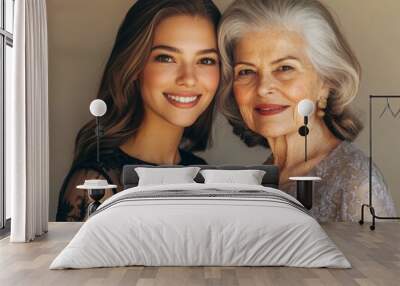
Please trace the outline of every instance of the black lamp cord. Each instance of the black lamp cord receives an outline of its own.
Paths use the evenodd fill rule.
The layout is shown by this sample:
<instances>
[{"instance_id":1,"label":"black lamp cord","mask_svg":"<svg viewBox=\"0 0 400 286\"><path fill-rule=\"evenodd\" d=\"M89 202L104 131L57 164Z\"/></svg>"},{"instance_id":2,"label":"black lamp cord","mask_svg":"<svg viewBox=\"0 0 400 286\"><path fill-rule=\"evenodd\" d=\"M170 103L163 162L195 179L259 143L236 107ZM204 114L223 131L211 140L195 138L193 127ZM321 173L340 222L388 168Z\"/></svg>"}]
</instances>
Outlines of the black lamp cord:
<instances>
[{"instance_id":1,"label":"black lamp cord","mask_svg":"<svg viewBox=\"0 0 400 286\"><path fill-rule=\"evenodd\" d=\"M103 129L102 131L100 123L100 119L97 115L96 117L96 130L95 128L97 151L97 170L105 177L108 182L113 182L113 181L108 174L107 169L104 164L100 161L100 138L103 134ZM112 189L113 194L115 194L117 190L116 189Z\"/></svg>"},{"instance_id":2,"label":"black lamp cord","mask_svg":"<svg viewBox=\"0 0 400 286\"><path fill-rule=\"evenodd\" d=\"M306 116L304 116L304 125L300 127L298 131L301 136L305 137L305 154L304 152L305 157L305 161L306 163L308 159L307 156L307 136L309 132L309 130L307 126L308 124L308 117Z\"/></svg>"},{"instance_id":3,"label":"black lamp cord","mask_svg":"<svg viewBox=\"0 0 400 286\"><path fill-rule=\"evenodd\" d=\"M305 132L306 130L305 135L305 162L307 162L307 139L308 129L307 131L308 118L306 115L304 118Z\"/></svg>"},{"instance_id":4,"label":"black lamp cord","mask_svg":"<svg viewBox=\"0 0 400 286\"><path fill-rule=\"evenodd\" d=\"M100 147L99 149L100 141L100 127L99 118L100 117L96 116L96 135L97 151L97 163L100 163Z\"/></svg>"}]
</instances>

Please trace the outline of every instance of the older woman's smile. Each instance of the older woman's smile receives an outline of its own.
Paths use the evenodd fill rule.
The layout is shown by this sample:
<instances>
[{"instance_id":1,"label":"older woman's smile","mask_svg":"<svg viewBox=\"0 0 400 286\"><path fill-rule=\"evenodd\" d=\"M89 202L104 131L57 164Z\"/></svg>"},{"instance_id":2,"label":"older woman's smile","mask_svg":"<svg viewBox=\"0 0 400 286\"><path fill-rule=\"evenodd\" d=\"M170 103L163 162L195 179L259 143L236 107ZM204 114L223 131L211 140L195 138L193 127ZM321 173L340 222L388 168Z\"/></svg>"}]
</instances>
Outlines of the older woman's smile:
<instances>
[{"instance_id":1,"label":"older woman's smile","mask_svg":"<svg viewBox=\"0 0 400 286\"><path fill-rule=\"evenodd\" d=\"M284 111L291 106L287 105L271 104L270 104L257 104L254 109L257 114L264 116L269 116L273 115L278 114Z\"/></svg>"}]
</instances>

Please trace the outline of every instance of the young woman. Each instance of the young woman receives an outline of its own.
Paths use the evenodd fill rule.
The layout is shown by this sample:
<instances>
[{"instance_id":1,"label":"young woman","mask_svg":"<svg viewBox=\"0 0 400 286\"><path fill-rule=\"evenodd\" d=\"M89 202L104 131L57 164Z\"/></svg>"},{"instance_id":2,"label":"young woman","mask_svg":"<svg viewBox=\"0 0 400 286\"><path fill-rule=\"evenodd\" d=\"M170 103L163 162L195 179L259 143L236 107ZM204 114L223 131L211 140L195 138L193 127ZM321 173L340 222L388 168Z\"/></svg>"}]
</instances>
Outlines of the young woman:
<instances>
[{"instance_id":1,"label":"young woman","mask_svg":"<svg viewBox=\"0 0 400 286\"><path fill-rule=\"evenodd\" d=\"M107 102L108 111L102 118L104 135L101 139L101 167L96 162L96 138L94 133L95 123L93 119L80 130L76 139L74 161L61 189L57 217L57 221L81 221L85 219L89 199L85 191L75 189L86 179L104 178L111 182L120 186L120 177L123 164L149 164L153 165L170 164L206 164L204 160L194 155L192 151L205 150L211 138L211 128L214 112L214 97L217 92L220 75L216 36L216 29L221 14L211 0L139 0L131 7L120 28L111 54L105 69L97 97ZM106 196L112 194L108 191Z\"/></svg>"}]
</instances>

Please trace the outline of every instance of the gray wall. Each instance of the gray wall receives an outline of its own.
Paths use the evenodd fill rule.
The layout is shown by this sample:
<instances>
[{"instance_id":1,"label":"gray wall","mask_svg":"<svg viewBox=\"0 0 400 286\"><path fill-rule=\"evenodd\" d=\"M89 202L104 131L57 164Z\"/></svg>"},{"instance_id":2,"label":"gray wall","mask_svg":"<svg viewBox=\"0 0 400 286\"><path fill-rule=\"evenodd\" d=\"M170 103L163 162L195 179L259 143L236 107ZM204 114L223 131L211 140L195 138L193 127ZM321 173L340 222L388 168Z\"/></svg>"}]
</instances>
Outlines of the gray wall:
<instances>
[{"instance_id":1,"label":"gray wall","mask_svg":"<svg viewBox=\"0 0 400 286\"><path fill-rule=\"evenodd\" d=\"M95 96L102 72L113 43L118 27L128 9L135 0L47 0L49 43L49 93L50 117L50 219L54 219L57 205L58 192L64 177L71 163L75 136L80 127L91 118L88 109L89 103ZM363 76L359 95L353 104L360 111L361 117L368 127L368 94L400 94L400 31L400 18L397 13L400 9L400 0L365 0L361 1L335 0L323 0L336 14L343 29L363 67ZM200 154L211 164L224 163L237 163L242 164L261 163L267 158L268 152L261 148L248 148L233 135L230 127L223 118L219 117L215 126L213 148ZM390 186L400 186L400 179L396 162L400 159L400 152L392 151L390 159L380 155L377 163L384 173ZM368 151L368 128L356 140L357 145L366 152ZM380 133L384 144L386 141L400 140L399 132ZM400 211L400 190L393 190L392 194ZM218 0L214 2L223 10L232 0Z\"/></svg>"}]
</instances>

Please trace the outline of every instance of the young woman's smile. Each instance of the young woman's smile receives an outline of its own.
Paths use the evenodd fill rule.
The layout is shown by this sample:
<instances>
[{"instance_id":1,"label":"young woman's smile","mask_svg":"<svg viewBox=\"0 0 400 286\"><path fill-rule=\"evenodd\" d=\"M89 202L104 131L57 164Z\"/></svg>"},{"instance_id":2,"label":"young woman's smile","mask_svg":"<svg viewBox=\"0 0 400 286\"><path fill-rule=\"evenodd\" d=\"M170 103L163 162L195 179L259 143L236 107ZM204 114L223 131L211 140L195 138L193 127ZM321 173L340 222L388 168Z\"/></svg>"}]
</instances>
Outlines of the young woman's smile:
<instances>
[{"instance_id":1,"label":"young woman's smile","mask_svg":"<svg viewBox=\"0 0 400 286\"><path fill-rule=\"evenodd\" d=\"M199 101L201 97L201 94L193 92L165 92L164 95L169 102L170 103L174 106L180 108L191 108L195 106Z\"/></svg>"}]
</instances>

